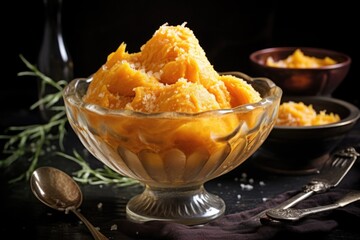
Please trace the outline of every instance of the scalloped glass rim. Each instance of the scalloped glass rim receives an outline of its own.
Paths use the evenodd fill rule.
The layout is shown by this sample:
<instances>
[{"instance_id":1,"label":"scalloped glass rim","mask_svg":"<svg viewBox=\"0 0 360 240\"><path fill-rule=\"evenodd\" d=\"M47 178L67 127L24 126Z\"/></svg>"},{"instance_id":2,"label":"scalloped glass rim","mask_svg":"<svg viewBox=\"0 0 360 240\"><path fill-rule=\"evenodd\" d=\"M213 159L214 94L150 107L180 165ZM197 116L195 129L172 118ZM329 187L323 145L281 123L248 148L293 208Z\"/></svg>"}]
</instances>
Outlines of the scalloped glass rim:
<instances>
[{"instance_id":1,"label":"scalloped glass rim","mask_svg":"<svg viewBox=\"0 0 360 240\"><path fill-rule=\"evenodd\" d=\"M220 109L212 110L196 113L170 112L147 113L139 112L131 110L125 110L121 109L117 110L109 109L98 105L86 103L82 101L82 96L86 93L82 92L80 97L78 93L69 93L70 86L73 86L75 90L78 84L84 82L89 85L92 80L92 76L85 78L77 78L73 80L69 83L69 87L66 88L63 94L67 99L71 103L95 113L105 115L113 115L126 116L154 118L198 118L205 117L211 115L223 115L233 113L246 112L251 111L256 108L262 108L272 104L273 101L281 98L282 94L282 89L273 83L270 79L262 77L252 78L245 74L240 72L223 72L222 74L233 75L243 79L248 82L258 82L263 84L267 84L268 90L266 95L262 94L262 100L258 102L250 104L245 104L234 108L226 109Z\"/></svg>"}]
</instances>

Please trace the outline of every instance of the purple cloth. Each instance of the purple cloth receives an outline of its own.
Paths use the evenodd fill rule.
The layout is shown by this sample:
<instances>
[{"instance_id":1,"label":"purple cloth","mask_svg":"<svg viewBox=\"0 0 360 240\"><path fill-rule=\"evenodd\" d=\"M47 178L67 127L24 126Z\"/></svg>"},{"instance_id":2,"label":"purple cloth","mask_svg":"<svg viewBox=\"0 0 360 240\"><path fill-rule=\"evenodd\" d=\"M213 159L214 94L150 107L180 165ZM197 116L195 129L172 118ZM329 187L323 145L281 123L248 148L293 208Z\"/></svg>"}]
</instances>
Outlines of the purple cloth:
<instances>
[{"instance_id":1,"label":"purple cloth","mask_svg":"<svg viewBox=\"0 0 360 240\"><path fill-rule=\"evenodd\" d=\"M180 240L196 239L203 240L229 240L237 239L260 240L277 238L283 236L287 238L294 236L307 236L307 234L326 234L337 228L345 225L353 228L353 231L360 232L359 226L356 226L360 219L360 201L348 205L344 207L311 215L294 222L290 222L277 224L261 224L257 221L252 221L252 217L266 209L275 206L289 198L299 191L289 191L275 197L263 203L256 208L232 214L225 215L213 221L201 226L188 226L176 223L156 221L151 221L144 223L135 223L125 220L120 221L118 231L120 231L131 239L157 239ZM341 198L351 190L343 189L338 189L322 193L316 194L306 199L299 203L293 207L300 208L306 208L330 204Z\"/></svg>"}]
</instances>

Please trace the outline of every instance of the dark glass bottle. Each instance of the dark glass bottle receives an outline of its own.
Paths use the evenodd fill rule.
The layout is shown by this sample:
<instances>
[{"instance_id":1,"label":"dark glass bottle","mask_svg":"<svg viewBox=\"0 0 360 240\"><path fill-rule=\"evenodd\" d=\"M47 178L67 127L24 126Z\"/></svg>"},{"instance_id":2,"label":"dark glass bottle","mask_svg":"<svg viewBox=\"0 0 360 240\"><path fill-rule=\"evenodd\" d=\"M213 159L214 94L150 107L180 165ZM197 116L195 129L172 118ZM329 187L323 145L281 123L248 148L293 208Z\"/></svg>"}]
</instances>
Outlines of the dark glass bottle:
<instances>
[{"instance_id":1,"label":"dark glass bottle","mask_svg":"<svg viewBox=\"0 0 360 240\"><path fill-rule=\"evenodd\" d=\"M38 68L41 72L55 81L64 80L69 81L73 79L73 63L64 40L62 30L62 0L44 0L45 23L43 37L38 59ZM40 81L39 84L39 99L43 98L45 95L58 91L51 86L47 86L41 91ZM43 105L40 105L40 111L44 120L49 120L54 113ZM57 103L62 104L62 99Z\"/></svg>"}]
</instances>

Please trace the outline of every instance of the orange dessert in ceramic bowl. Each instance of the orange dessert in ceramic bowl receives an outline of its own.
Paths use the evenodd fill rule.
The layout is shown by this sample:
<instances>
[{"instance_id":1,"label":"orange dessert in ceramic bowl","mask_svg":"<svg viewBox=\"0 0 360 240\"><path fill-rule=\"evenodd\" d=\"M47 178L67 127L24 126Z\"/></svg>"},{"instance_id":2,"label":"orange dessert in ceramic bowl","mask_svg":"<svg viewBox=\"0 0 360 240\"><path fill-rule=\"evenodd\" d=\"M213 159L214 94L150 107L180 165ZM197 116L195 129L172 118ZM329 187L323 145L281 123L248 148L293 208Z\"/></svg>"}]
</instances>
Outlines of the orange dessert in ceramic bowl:
<instances>
[{"instance_id":1,"label":"orange dessert in ceramic bowl","mask_svg":"<svg viewBox=\"0 0 360 240\"><path fill-rule=\"evenodd\" d=\"M283 90L283 96L331 96L346 77L350 68L352 62L351 57L344 53L326 49L305 47L274 47L255 51L250 56L250 61L253 71L256 76L263 76L269 78L278 86Z\"/></svg>"}]
</instances>

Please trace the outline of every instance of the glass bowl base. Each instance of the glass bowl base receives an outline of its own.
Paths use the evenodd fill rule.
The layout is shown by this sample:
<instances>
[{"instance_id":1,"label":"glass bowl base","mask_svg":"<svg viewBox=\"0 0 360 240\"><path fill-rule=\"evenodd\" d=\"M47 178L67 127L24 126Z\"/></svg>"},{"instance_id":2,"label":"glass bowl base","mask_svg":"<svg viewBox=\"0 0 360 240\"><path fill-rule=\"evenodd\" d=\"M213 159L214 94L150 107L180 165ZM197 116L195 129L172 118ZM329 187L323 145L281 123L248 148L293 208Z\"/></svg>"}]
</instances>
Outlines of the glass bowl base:
<instances>
[{"instance_id":1,"label":"glass bowl base","mask_svg":"<svg viewBox=\"0 0 360 240\"><path fill-rule=\"evenodd\" d=\"M225 203L221 198L206 191L202 184L200 186L181 188L156 188L148 186L147 185L143 193L132 198L127 204L126 209L127 218L131 221L136 222L143 222L155 220L176 222L187 225L197 225L206 223L223 215L225 211Z\"/></svg>"}]
</instances>

